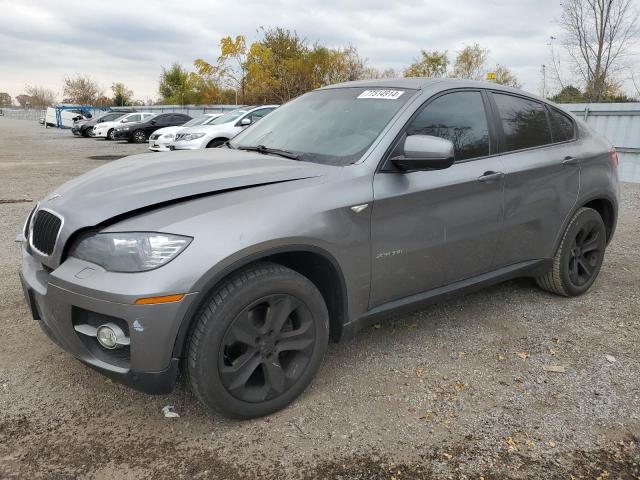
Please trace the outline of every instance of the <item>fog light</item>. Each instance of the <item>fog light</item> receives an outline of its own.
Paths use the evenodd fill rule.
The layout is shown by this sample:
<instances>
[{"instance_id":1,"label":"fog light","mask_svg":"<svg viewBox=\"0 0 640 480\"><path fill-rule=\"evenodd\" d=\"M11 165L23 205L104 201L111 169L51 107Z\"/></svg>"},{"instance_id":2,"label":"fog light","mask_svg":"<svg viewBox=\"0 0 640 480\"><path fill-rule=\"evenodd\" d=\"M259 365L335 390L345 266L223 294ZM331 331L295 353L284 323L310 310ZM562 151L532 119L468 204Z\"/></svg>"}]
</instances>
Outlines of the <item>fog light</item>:
<instances>
[{"instance_id":1,"label":"fog light","mask_svg":"<svg viewBox=\"0 0 640 480\"><path fill-rule=\"evenodd\" d=\"M113 349L129 345L130 339L125 334L120 327L113 323L109 323L98 327L96 334L97 340L102 347L109 349Z\"/></svg>"}]
</instances>

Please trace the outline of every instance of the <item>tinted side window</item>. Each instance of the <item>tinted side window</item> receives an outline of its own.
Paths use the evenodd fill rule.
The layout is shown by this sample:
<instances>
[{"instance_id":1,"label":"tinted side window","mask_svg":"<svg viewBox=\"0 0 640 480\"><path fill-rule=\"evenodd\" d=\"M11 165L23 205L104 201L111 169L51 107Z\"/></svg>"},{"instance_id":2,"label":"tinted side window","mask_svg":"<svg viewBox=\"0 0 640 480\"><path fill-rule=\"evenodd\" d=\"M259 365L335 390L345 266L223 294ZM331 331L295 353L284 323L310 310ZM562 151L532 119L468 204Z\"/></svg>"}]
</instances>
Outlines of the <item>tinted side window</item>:
<instances>
[{"instance_id":1,"label":"tinted side window","mask_svg":"<svg viewBox=\"0 0 640 480\"><path fill-rule=\"evenodd\" d=\"M574 137L574 125L571 119L562 113L554 109L550 108L553 142L562 142L572 140Z\"/></svg>"},{"instance_id":2,"label":"tinted side window","mask_svg":"<svg viewBox=\"0 0 640 480\"><path fill-rule=\"evenodd\" d=\"M449 139L454 145L456 161L489 155L489 133L487 119L481 94L477 92L455 92L438 97L426 106L410 124L407 129L407 135L429 135Z\"/></svg>"},{"instance_id":3,"label":"tinted side window","mask_svg":"<svg viewBox=\"0 0 640 480\"><path fill-rule=\"evenodd\" d=\"M492 93L493 97L496 103L505 137L505 146L507 151L511 151L545 145L551 143L551 135L545 108L540 103L522 98L504 94Z\"/></svg>"}]
</instances>

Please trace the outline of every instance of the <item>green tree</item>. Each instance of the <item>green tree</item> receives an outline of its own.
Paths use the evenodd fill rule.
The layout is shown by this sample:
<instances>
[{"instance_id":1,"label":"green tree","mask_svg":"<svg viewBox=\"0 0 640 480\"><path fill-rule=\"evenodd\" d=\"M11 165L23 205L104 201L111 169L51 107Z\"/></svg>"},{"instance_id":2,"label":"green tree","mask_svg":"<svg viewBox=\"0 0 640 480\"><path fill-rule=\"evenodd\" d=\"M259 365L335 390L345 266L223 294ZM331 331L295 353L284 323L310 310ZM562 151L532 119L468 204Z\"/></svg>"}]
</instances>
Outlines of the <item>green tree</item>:
<instances>
[{"instance_id":1,"label":"green tree","mask_svg":"<svg viewBox=\"0 0 640 480\"><path fill-rule=\"evenodd\" d=\"M162 66L162 73L160 77L159 92L165 103L185 105L199 103L197 87L199 79L197 75L184 69L180 64L174 63L168 69Z\"/></svg>"},{"instance_id":2,"label":"green tree","mask_svg":"<svg viewBox=\"0 0 640 480\"><path fill-rule=\"evenodd\" d=\"M585 101L583 93L576 87L571 85L568 85L555 95L551 97L551 100L557 103L581 103Z\"/></svg>"},{"instance_id":3,"label":"green tree","mask_svg":"<svg viewBox=\"0 0 640 480\"><path fill-rule=\"evenodd\" d=\"M130 105L132 101L133 97L133 91L129 89L122 83L113 83L111 86L113 97L112 101L113 105L118 106Z\"/></svg>"},{"instance_id":4,"label":"green tree","mask_svg":"<svg viewBox=\"0 0 640 480\"><path fill-rule=\"evenodd\" d=\"M420 77L437 78L446 76L449 62L446 50L441 52L436 50L431 51L421 50L421 58L417 60L405 69L403 73L404 77Z\"/></svg>"},{"instance_id":5,"label":"green tree","mask_svg":"<svg viewBox=\"0 0 640 480\"><path fill-rule=\"evenodd\" d=\"M486 69L486 63L489 52L487 49L483 48L476 42L473 46L467 46L457 54L453 69L453 76L457 78L476 80L482 80Z\"/></svg>"}]
</instances>

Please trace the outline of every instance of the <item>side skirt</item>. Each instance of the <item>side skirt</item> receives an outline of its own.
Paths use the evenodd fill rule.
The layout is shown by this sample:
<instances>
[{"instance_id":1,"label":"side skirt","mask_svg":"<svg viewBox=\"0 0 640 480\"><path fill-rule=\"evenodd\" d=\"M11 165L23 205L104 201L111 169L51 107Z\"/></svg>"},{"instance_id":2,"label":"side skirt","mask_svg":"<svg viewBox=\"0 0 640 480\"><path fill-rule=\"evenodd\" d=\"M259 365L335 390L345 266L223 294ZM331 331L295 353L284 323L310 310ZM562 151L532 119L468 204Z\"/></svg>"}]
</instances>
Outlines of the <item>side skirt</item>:
<instances>
[{"instance_id":1,"label":"side skirt","mask_svg":"<svg viewBox=\"0 0 640 480\"><path fill-rule=\"evenodd\" d=\"M420 309L432 304L460 295L483 289L488 286L503 282L517 277L535 277L541 275L550 268L552 260L545 259L526 261L504 267L497 270L472 277L424 292L382 304L369 310L358 318L344 325L343 330L342 340L352 338L361 330L375 323L380 319L387 316L410 312Z\"/></svg>"}]
</instances>

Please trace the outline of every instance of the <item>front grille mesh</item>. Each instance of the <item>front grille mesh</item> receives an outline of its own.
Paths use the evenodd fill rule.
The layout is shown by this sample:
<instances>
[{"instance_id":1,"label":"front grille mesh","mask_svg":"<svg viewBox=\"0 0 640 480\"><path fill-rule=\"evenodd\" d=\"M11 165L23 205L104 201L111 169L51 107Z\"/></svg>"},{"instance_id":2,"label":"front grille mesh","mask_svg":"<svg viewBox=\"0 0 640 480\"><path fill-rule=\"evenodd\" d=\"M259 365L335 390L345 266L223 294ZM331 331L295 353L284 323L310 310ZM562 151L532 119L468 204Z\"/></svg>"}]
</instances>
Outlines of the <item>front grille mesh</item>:
<instances>
[{"instance_id":1,"label":"front grille mesh","mask_svg":"<svg viewBox=\"0 0 640 480\"><path fill-rule=\"evenodd\" d=\"M32 221L32 227L31 240L32 246L40 252L46 255L50 255L54 249L58 234L62 225L62 220L57 216L45 210L39 210L35 215Z\"/></svg>"}]
</instances>

